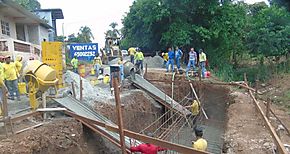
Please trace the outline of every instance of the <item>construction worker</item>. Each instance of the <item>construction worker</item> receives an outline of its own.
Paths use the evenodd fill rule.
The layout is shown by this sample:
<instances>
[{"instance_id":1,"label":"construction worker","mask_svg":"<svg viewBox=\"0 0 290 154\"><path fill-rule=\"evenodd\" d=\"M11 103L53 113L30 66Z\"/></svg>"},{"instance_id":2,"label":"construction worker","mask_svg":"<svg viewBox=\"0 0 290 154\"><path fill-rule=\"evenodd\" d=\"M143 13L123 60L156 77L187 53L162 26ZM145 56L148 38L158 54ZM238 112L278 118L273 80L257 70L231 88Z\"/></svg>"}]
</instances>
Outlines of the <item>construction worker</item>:
<instances>
[{"instance_id":1,"label":"construction worker","mask_svg":"<svg viewBox=\"0 0 290 154\"><path fill-rule=\"evenodd\" d=\"M75 57L71 60L71 64L73 68L73 72L78 73L78 60L76 56L73 56Z\"/></svg>"},{"instance_id":2,"label":"construction worker","mask_svg":"<svg viewBox=\"0 0 290 154\"><path fill-rule=\"evenodd\" d=\"M171 65L171 70L173 73L174 69L174 56L175 58L174 50L173 52L171 48L168 48L168 61L166 65L166 69L167 71L165 72L169 72L169 65Z\"/></svg>"},{"instance_id":3,"label":"construction worker","mask_svg":"<svg viewBox=\"0 0 290 154\"><path fill-rule=\"evenodd\" d=\"M156 146L152 144L148 143L144 143L134 147L131 147L130 150L132 152L141 152L143 154L156 154L160 151L164 151L168 149L164 148L162 148L158 146ZM150 133L148 133L147 136L152 137L154 136Z\"/></svg>"},{"instance_id":4,"label":"construction worker","mask_svg":"<svg viewBox=\"0 0 290 154\"><path fill-rule=\"evenodd\" d=\"M200 109L199 105L200 106L197 100L193 100L192 104L188 106L184 106L187 108L191 108L191 110L193 118L193 127L195 124L197 116L199 113L199 107Z\"/></svg>"},{"instance_id":5,"label":"construction worker","mask_svg":"<svg viewBox=\"0 0 290 154\"><path fill-rule=\"evenodd\" d=\"M203 129L201 127L197 126L196 128L195 126L195 133L197 140L194 142L192 142L192 147L197 150L204 151L206 151L207 147L207 142L204 138L203 140Z\"/></svg>"},{"instance_id":6,"label":"construction worker","mask_svg":"<svg viewBox=\"0 0 290 154\"><path fill-rule=\"evenodd\" d=\"M194 48L191 48L189 54L189 59L186 71L186 77L188 77L188 72L190 69L192 65L193 69L194 70L195 70L195 66L197 62L197 55L195 51L194 52Z\"/></svg>"},{"instance_id":7,"label":"construction worker","mask_svg":"<svg viewBox=\"0 0 290 154\"><path fill-rule=\"evenodd\" d=\"M7 98L13 100L14 100L14 94L16 94L17 100L20 101L20 97L18 88L17 71L15 64L16 63L11 62L11 58L12 57L8 56L5 58L5 62L6 62L3 66L4 72L4 76L6 81L6 85L8 89L10 95L11 96Z\"/></svg>"},{"instance_id":8,"label":"construction worker","mask_svg":"<svg viewBox=\"0 0 290 154\"><path fill-rule=\"evenodd\" d=\"M4 92L8 92L8 90L4 82L4 74L2 64L1 65L2 71L0 71L0 115L3 115L3 96ZM0 57L3 58L5 57Z\"/></svg>"},{"instance_id":9,"label":"construction worker","mask_svg":"<svg viewBox=\"0 0 290 154\"><path fill-rule=\"evenodd\" d=\"M206 68L205 67L207 59L206 55L202 49L200 49L199 52L199 63L201 68L201 72L202 78L206 78L205 77Z\"/></svg>"},{"instance_id":10,"label":"construction worker","mask_svg":"<svg viewBox=\"0 0 290 154\"><path fill-rule=\"evenodd\" d=\"M181 67L180 62L181 58L183 54L183 52L177 47L176 46L175 55L177 68L179 71Z\"/></svg>"},{"instance_id":11,"label":"construction worker","mask_svg":"<svg viewBox=\"0 0 290 154\"><path fill-rule=\"evenodd\" d=\"M94 68L96 73L96 77L98 77L100 74L100 70L102 66L102 61L100 57L101 56L98 56L94 58Z\"/></svg>"},{"instance_id":12,"label":"construction worker","mask_svg":"<svg viewBox=\"0 0 290 154\"><path fill-rule=\"evenodd\" d=\"M132 47L128 49L130 56L130 62L134 64L134 56L136 52L136 49Z\"/></svg>"},{"instance_id":13,"label":"construction worker","mask_svg":"<svg viewBox=\"0 0 290 154\"><path fill-rule=\"evenodd\" d=\"M168 63L168 53L166 52L162 52L162 56L164 61L163 66L164 67L166 67L167 61Z\"/></svg>"},{"instance_id":14,"label":"construction worker","mask_svg":"<svg viewBox=\"0 0 290 154\"><path fill-rule=\"evenodd\" d=\"M120 65L120 71L121 83L124 79L124 72L123 59L121 56L119 62L118 60L118 65Z\"/></svg>"},{"instance_id":15,"label":"construction worker","mask_svg":"<svg viewBox=\"0 0 290 154\"><path fill-rule=\"evenodd\" d=\"M136 61L137 70L138 69L140 69L141 73L143 70L143 64L144 56L142 52L138 47L137 50L137 51L134 58Z\"/></svg>"},{"instance_id":16,"label":"construction worker","mask_svg":"<svg viewBox=\"0 0 290 154\"><path fill-rule=\"evenodd\" d=\"M16 59L15 64L17 71L18 76L19 74L18 78L21 74L22 66L23 66L22 62L23 60L22 56L17 56Z\"/></svg>"}]
</instances>

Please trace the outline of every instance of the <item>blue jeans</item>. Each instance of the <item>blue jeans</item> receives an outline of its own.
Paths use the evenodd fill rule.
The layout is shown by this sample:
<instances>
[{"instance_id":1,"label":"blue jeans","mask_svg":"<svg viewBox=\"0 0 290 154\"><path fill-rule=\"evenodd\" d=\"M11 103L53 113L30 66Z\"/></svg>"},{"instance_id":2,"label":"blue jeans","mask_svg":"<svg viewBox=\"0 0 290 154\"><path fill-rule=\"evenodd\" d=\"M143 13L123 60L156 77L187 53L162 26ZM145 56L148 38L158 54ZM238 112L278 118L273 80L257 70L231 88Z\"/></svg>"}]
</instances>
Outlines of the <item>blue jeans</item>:
<instances>
[{"instance_id":1,"label":"blue jeans","mask_svg":"<svg viewBox=\"0 0 290 154\"><path fill-rule=\"evenodd\" d=\"M138 69L143 70L143 60L137 60L136 63Z\"/></svg>"},{"instance_id":2,"label":"blue jeans","mask_svg":"<svg viewBox=\"0 0 290 154\"><path fill-rule=\"evenodd\" d=\"M189 60L186 71L186 76L188 76L188 71L190 70L191 64L193 68L194 71L195 69L195 60Z\"/></svg>"},{"instance_id":3,"label":"blue jeans","mask_svg":"<svg viewBox=\"0 0 290 154\"><path fill-rule=\"evenodd\" d=\"M173 73L174 69L174 59L169 59L166 64L166 69L168 73L169 69L168 67L169 67L170 64L171 66L171 70Z\"/></svg>"},{"instance_id":4,"label":"blue jeans","mask_svg":"<svg viewBox=\"0 0 290 154\"><path fill-rule=\"evenodd\" d=\"M7 86L9 93L11 97L11 99L14 99L14 93L15 93L18 100L20 97L18 87L18 80L17 79L15 80L6 80L6 85L7 83L6 87Z\"/></svg>"},{"instance_id":5,"label":"blue jeans","mask_svg":"<svg viewBox=\"0 0 290 154\"><path fill-rule=\"evenodd\" d=\"M134 63L134 55L130 55L130 61L133 65Z\"/></svg>"},{"instance_id":6,"label":"blue jeans","mask_svg":"<svg viewBox=\"0 0 290 154\"><path fill-rule=\"evenodd\" d=\"M204 79L206 70L205 65L205 61L201 62L200 63L202 76Z\"/></svg>"},{"instance_id":7,"label":"blue jeans","mask_svg":"<svg viewBox=\"0 0 290 154\"><path fill-rule=\"evenodd\" d=\"M76 73L78 73L78 68L73 68L73 72Z\"/></svg>"},{"instance_id":8,"label":"blue jeans","mask_svg":"<svg viewBox=\"0 0 290 154\"><path fill-rule=\"evenodd\" d=\"M95 73L96 77L98 77L100 73L100 65L98 64L96 64L94 68L95 68Z\"/></svg>"},{"instance_id":9,"label":"blue jeans","mask_svg":"<svg viewBox=\"0 0 290 154\"><path fill-rule=\"evenodd\" d=\"M181 65L180 67L180 62L181 58L176 58L176 64L179 71L180 69Z\"/></svg>"}]
</instances>

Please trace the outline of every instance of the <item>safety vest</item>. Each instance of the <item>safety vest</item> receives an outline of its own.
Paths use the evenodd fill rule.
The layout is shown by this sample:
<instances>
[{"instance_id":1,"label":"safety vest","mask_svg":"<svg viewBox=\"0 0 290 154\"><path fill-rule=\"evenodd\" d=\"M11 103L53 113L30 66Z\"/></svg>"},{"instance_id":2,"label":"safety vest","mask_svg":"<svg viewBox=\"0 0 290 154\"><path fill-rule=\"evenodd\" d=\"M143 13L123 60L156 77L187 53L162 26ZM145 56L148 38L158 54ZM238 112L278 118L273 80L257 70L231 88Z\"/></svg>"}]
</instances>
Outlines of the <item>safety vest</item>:
<instances>
[{"instance_id":1,"label":"safety vest","mask_svg":"<svg viewBox=\"0 0 290 154\"><path fill-rule=\"evenodd\" d=\"M203 52L199 54L199 62L205 62L207 58L205 53Z\"/></svg>"},{"instance_id":2,"label":"safety vest","mask_svg":"<svg viewBox=\"0 0 290 154\"><path fill-rule=\"evenodd\" d=\"M137 52L135 55L135 60L144 60L144 56L142 52Z\"/></svg>"},{"instance_id":3,"label":"safety vest","mask_svg":"<svg viewBox=\"0 0 290 154\"><path fill-rule=\"evenodd\" d=\"M72 67L73 66L75 68L79 67L78 66L78 59L74 58L71 60Z\"/></svg>"}]
</instances>

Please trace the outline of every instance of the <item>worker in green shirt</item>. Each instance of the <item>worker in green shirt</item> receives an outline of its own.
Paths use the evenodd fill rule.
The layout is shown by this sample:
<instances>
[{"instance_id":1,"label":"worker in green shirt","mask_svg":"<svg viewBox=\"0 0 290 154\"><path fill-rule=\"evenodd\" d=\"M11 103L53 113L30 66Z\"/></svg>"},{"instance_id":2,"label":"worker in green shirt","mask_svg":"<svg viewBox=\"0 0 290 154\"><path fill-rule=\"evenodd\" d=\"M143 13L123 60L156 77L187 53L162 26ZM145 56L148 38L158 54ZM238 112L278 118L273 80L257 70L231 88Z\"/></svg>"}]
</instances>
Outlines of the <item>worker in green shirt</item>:
<instances>
[{"instance_id":1,"label":"worker in green shirt","mask_svg":"<svg viewBox=\"0 0 290 154\"><path fill-rule=\"evenodd\" d=\"M143 70L143 64L144 56L140 49L138 48L137 47L137 51L134 58L136 61L137 70L138 69L140 69L141 73Z\"/></svg>"},{"instance_id":2,"label":"worker in green shirt","mask_svg":"<svg viewBox=\"0 0 290 154\"><path fill-rule=\"evenodd\" d=\"M71 60L71 64L73 68L73 72L78 73L77 69L78 71L78 62L79 62L76 56L73 56L75 57Z\"/></svg>"}]
</instances>

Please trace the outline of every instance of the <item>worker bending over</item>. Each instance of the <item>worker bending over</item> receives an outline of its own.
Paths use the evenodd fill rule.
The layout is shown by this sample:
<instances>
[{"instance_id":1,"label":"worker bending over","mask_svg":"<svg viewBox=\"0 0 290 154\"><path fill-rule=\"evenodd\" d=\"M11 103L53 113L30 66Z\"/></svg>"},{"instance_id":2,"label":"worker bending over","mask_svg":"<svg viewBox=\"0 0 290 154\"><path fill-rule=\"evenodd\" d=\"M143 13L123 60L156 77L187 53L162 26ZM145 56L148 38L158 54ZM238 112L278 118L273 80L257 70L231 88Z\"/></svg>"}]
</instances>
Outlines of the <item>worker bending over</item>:
<instances>
[{"instance_id":1,"label":"worker bending over","mask_svg":"<svg viewBox=\"0 0 290 154\"><path fill-rule=\"evenodd\" d=\"M130 56L130 62L134 64L134 58L136 51L136 49L132 47L128 49Z\"/></svg>"},{"instance_id":2,"label":"worker bending over","mask_svg":"<svg viewBox=\"0 0 290 154\"><path fill-rule=\"evenodd\" d=\"M73 72L78 73L77 69L78 71L78 60L76 56L73 56L75 57L71 60L71 64L73 68Z\"/></svg>"},{"instance_id":3,"label":"worker bending over","mask_svg":"<svg viewBox=\"0 0 290 154\"><path fill-rule=\"evenodd\" d=\"M204 138L203 140L203 132L202 128L197 126L196 128L195 126L195 134L197 139L194 143L194 140L192 143L192 147L197 150L204 151L206 151L207 147L207 142Z\"/></svg>"},{"instance_id":4,"label":"worker bending over","mask_svg":"<svg viewBox=\"0 0 290 154\"><path fill-rule=\"evenodd\" d=\"M197 55L195 51L194 52L194 48L191 48L190 52L189 53L189 60L186 71L186 77L188 77L188 72L190 69L192 65L193 69L194 70L195 70L195 66L197 62Z\"/></svg>"},{"instance_id":5,"label":"worker bending over","mask_svg":"<svg viewBox=\"0 0 290 154\"><path fill-rule=\"evenodd\" d=\"M168 61L166 65L166 69L167 71L165 72L169 72L169 65L171 65L171 70L173 73L174 69L174 59L175 55L173 50L170 48L168 48Z\"/></svg>"},{"instance_id":6,"label":"worker bending over","mask_svg":"<svg viewBox=\"0 0 290 154\"><path fill-rule=\"evenodd\" d=\"M140 49L138 47L137 49L137 54L136 52L135 57L137 69L140 69L140 72L143 72L143 64L144 56Z\"/></svg>"},{"instance_id":7,"label":"worker bending over","mask_svg":"<svg viewBox=\"0 0 290 154\"><path fill-rule=\"evenodd\" d=\"M162 56L164 61L163 66L164 67L166 67L167 61L168 63L168 53L166 52L162 52Z\"/></svg>"},{"instance_id":8,"label":"worker bending over","mask_svg":"<svg viewBox=\"0 0 290 154\"><path fill-rule=\"evenodd\" d=\"M202 49L200 49L199 52L199 62L201 69L201 77L204 78L205 78L206 67L205 69L205 67L207 58L206 55Z\"/></svg>"},{"instance_id":9,"label":"worker bending over","mask_svg":"<svg viewBox=\"0 0 290 154\"><path fill-rule=\"evenodd\" d=\"M14 94L16 94L17 100L20 101L20 97L18 88L17 71L15 64L16 63L11 62L11 58L12 57L8 56L5 58L5 62L6 62L3 66L4 72L5 82L9 92L9 96L8 99L14 100Z\"/></svg>"},{"instance_id":10,"label":"worker bending over","mask_svg":"<svg viewBox=\"0 0 290 154\"><path fill-rule=\"evenodd\" d=\"M143 154L157 154L159 150L160 151L164 151L168 149L165 148L162 148L158 146L156 146L152 144L148 143L144 143L134 147L131 147L130 150L132 152L141 152ZM148 133L147 136L152 137L154 136L150 133Z\"/></svg>"},{"instance_id":11,"label":"worker bending over","mask_svg":"<svg viewBox=\"0 0 290 154\"><path fill-rule=\"evenodd\" d=\"M196 122L197 116L199 114L199 110L200 106L197 100L193 100L192 104L188 106L184 106L187 108L191 108L191 110L193 118L193 126L194 126Z\"/></svg>"},{"instance_id":12,"label":"worker bending over","mask_svg":"<svg viewBox=\"0 0 290 154\"><path fill-rule=\"evenodd\" d=\"M98 56L94 58L94 62L93 63L96 74L96 76L97 78L100 74L100 70L102 66L102 61L100 57L101 56Z\"/></svg>"}]
</instances>

